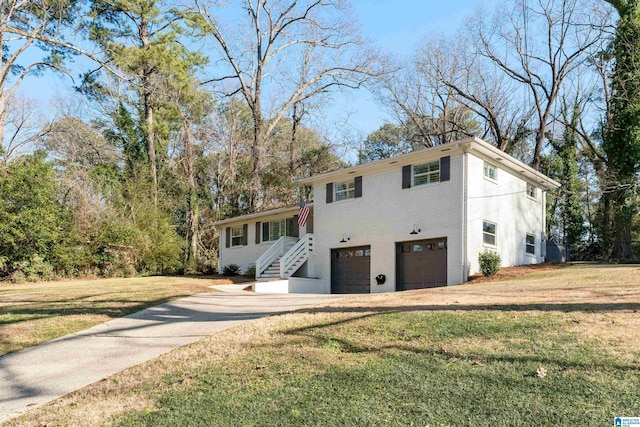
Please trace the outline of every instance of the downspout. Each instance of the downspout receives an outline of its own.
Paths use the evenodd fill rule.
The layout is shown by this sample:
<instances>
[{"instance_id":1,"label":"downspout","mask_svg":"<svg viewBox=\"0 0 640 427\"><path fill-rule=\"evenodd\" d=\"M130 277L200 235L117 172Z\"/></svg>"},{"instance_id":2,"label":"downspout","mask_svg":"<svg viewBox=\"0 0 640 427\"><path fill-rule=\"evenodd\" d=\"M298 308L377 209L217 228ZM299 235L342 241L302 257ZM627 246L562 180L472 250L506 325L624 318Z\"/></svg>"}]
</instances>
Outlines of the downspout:
<instances>
[{"instance_id":1,"label":"downspout","mask_svg":"<svg viewBox=\"0 0 640 427\"><path fill-rule=\"evenodd\" d=\"M470 150L470 144L465 144L463 147L462 187L462 206L463 210L462 231L462 251L463 283L467 281L469 271L467 247L468 247L467 231L468 213L468 199L467 195L468 187L468 153Z\"/></svg>"},{"instance_id":2,"label":"downspout","mask_svg":"<svg viewBox=\"0 0 640 427\"><path fill-rule=\"evenodd\" d=\"M540 242L541 248L540 246L541 262L546 262L546 242L547 238L546 233L546 195L547 191L543 189L542 194L542 201L541 205L542 213L542 230Z\"/></svg>"}]
</instances>

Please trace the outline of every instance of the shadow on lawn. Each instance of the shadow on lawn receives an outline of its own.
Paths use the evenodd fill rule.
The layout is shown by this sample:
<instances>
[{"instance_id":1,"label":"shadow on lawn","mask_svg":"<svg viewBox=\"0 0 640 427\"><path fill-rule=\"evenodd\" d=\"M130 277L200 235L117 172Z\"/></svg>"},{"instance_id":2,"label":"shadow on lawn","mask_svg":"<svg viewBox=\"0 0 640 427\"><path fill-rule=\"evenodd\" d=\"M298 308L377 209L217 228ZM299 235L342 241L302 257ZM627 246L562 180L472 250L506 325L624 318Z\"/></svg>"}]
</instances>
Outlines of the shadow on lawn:
<instances>
[{"instance_id":1,"label":"shadow on lawn","mask_svg":"<svg viewBox=\"0 0 640 427\"><path fill-rule=\"evenodd\" d=\"M636 371L640 374L640 365L618 363L612 360L604 361L591 360L587 362L583 362L560 356L556 357L547 353L541 354L529 353L525 355L503 354L491 354L479 351L466 353L446 350L442 347L438 348L432 346L420 347L398 344L392 344L376 346L360 346L350 341L332 336L330 340L337 343L349 353L375 353L382 356L393 351L406 352L421 355L448 359L453 363L470 363L474 365L489 365L493 363L532 363L544 366L556 366L562 368L591 369L614 369L624 371ZM301 332L292 334L313 339L319 343L323 343L325 339Z\"/></svg>"},{"instance_id":2,"label":"shadow on lawn","mask_svg":"<svg viewBox=\"0 0 640 427\"><path fill-rule=\"evenodd\" d=\"M527 311L560 312L566 313L573 312L600 313L626 311L631 311L636 312L640 310L640 303L633 303L546 303L512 304L475 305L461 304L439 305L404 305L372 307L362 306L355 306L337 307L329 306L299 310L299 312L306 313L384 313L418 311Z\"/></svg>"},{"instance_id":3,"label":"shadow on lawn","mask_svg":"<svg viewBox=\"0 0 640 427\"><path fill-rule=\"evenodd\" d=\"M62 316L89 315L106 316L111 319L126 316L151 307L167 303L173 300L189 296L189 292L182 295L173 295L168 297L145 301L121 299L99 300L95 300L87 301L87 305L66 307L67 302L82 300L83 298L55 301L35 302L40 306L32 308L19 305L6 307L0 310L0 315L4 314L8 314L19 317L12 319L4 319L0 318L0 326L48 318L54 318ZM122 304L131 304L127 306L122 306Z\"/></svg>"},{"instance_id":4,"label":"shadow on lawn","mask_svg":"<svg viewBox=\"0 0 640 427\"><path fill-rule=\"evenodd\" d=\"M452 361L467 362L475 364L489 364L494 362L547 364L567 368L591 369L596 368L609 369L613 368L625 371L640 371L640 363L630 364L612 360L601 361L593 359L584 362L571 359L572 352L556 356L547 352L536 354L534 349L525 355L503 354L490 354L480 351L471 351L467 354L457 351L448 351L441 345L426 344L419 347L395 343L391 344L383 344L363 345L356 341L349 340L332 333L323 333L323 329L338 326L345 325L365 319L396 313L420 311L452 311L450 306L417 306L413 307L391 307L375 309L360 307L338 309L338 307L325 307L318 310L300 310L308 312L321 312L363 313L348 318L325 322L317 323L302 327L288 329L282 332L286 335L315 340L317 344L322 345L329 341L336 343L345 351L349 353L373 353L381 355L387 354L391 351L399 351L428 356L436 356L447 358ZM513 306L465 306L461 309L470 311L479 310L494 310L513 311ZM606 304L619 306L617 310L636 310L640 308L640 304ZM531 305L524 309L519 305L516 311L534 310ZM553 310L548 307L546 311L560 311L564 312L577 310ZM579 311L592 311L583 309Z\"/></svg>"}]
</instances>

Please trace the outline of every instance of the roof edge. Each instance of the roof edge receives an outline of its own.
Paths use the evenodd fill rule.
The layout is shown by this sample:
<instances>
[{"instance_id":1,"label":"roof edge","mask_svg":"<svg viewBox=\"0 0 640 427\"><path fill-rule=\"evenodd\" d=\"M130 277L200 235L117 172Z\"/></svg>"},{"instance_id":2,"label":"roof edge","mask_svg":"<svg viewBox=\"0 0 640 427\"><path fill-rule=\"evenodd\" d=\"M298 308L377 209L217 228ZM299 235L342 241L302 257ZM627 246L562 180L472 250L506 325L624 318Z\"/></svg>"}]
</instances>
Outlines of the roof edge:
<instances>
[{"instance_id":1,"label":"roof edge","mask_svg":"<svg viewBox=\"0 0 640 427\"><path fill-rule=\"evenodd\" d=\"M223 225L238 222L242 222L248 220L262 217L267 216L290 212L295 212L299 210L300 206L298 205L294 205L292 206L282 207L254 213L237 216L214 222L213 226ZM307 206L312 207L314 203L307 203Z\"/></svg>"},{"instance_id":2,"label":"roof edge","mask_svg":"<svg viewBox=\"0 0 640 427\"><path fill-rule=\"evenodd\" d=\"M506 153L489 143L475 136L445 144L439 145L389 158L379 160L361 165L356 165L295 181L302 184L310 184L326 182L331 182L333 179L352 174L371 172L389 168L391 164L401 166L411 163L414 158L428 157L439 152L448 152L454 149L469 152L475 150L496 161L500 164L503 164L516 173L520 172L523 177L539 184L545 184L547 188L559 188L561 184Z\"/></svg>"}]
</instances>

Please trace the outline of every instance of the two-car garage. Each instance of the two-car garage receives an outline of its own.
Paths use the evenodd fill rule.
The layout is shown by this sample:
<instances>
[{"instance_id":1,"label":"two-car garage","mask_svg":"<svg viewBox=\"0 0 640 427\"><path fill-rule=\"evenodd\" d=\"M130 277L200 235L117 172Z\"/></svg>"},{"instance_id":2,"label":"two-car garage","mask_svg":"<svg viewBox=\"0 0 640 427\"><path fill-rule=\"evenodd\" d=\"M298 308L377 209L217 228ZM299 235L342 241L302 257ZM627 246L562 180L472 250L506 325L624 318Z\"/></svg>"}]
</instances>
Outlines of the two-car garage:
<instances>
[{"instance_id":1,"label":"two-car garage","mask_svg":"<svg viewBox=\"0 0 640 427\"><path fill-rule=\"evenodd\" d=\"M440 238L396 243L396 290L420 289L447 285L447 238ZM370 245L356 247L331 249L331 293L371 293L371 257L372 253Z\"/></svg>"}]
</instances>

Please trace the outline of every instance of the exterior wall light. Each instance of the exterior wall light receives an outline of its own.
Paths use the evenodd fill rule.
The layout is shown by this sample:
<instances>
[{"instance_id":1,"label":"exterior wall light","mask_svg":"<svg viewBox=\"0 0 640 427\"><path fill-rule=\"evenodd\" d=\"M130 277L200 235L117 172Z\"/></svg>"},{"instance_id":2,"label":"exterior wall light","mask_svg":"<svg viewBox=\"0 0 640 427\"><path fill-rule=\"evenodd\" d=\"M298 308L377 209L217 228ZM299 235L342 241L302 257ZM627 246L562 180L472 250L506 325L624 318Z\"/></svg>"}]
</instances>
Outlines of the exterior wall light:
<instances>
[{"instance_id":1,"label":"exterior wall light","mask_svg":"<svg viewBox=\"0 0 640 427\"><path fill-rule=\"evenodd\" d=\"M416 226L418 225L414 224L413 226L413 230L410 233L410 235L416 235L420 233L421 231L421 229Z\"/></svg>"},{"instance_id":2,"label":"exterior wall light","mask_svg":"<svg viewBox=\"0 0 640 427\"><path fill-rule=\"evenodd\" d=\"M342 240L340 240L340 243L345 243L350 240L350 237L347 237L346 234L343 233Z\"/></svg>"}]
</instances>

